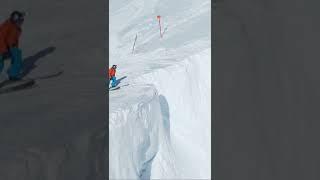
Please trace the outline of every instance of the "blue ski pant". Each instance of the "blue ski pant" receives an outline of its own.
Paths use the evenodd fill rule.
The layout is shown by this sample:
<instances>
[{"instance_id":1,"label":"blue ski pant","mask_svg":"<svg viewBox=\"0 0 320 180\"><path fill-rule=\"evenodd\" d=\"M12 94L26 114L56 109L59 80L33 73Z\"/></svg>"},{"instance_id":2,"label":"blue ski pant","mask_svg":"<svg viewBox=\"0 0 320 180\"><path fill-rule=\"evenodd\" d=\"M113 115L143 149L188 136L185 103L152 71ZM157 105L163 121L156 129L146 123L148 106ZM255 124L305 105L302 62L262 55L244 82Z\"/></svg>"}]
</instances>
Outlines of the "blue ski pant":
<instances>
[{"instance_id":1,"label":"blue ski pant","mask_svg":"<svg viewBox=\"0 0 320 180\"><path fill-rule=\"evenodd\" d=\"M115 87L117 85L117 81L115 76L111 77L111 80L109 82L109 86L110 84L111 81L111 87Z\"/></svg>"},{"instance_id":2,"label":"blue ski pant","mask_svg":"<svg viewBox=\"0 0 320 180\"><path fill-rule=\"evenodd\" d=\"M11 66L8 68L7 73L9 77L19 77L21 72L22 66L22 52L19 48L13 47L15 48L10 48L8 54L11 59ZM0 74L4 68L4 62L5 58L4 54L0 54Z\"/></svg>"}]
</instances>

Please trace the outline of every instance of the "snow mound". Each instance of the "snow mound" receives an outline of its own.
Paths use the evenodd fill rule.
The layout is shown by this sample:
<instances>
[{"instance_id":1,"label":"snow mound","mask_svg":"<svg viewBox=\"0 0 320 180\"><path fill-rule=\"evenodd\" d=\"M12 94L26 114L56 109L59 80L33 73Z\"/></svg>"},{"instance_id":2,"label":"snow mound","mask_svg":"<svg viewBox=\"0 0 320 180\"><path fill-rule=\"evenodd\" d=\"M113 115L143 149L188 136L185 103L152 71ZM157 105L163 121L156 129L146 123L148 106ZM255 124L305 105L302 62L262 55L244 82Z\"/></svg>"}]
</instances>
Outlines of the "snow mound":
<instances>
[{"instance_id":1,"label":"snow mound","mask_svg":"<svg viewBox=\"0 0 320 180\"><path fill-rule=\"evenodd\" d=\"M137 179L141 178L143 179L158 178L162 179L173 178L210 178L210 169L211 149L210 139L211 135L210 108L210 101L207 100L211 98L210 89L210 51L206 50L175 65L165 68L161 68L153 72L141 76L132 81L132 85L122 88L115 93L110 93L110 98L117 101L110 101L109 130L109 170L111 179L128 178Z\"/></svg>"}]
</instances>

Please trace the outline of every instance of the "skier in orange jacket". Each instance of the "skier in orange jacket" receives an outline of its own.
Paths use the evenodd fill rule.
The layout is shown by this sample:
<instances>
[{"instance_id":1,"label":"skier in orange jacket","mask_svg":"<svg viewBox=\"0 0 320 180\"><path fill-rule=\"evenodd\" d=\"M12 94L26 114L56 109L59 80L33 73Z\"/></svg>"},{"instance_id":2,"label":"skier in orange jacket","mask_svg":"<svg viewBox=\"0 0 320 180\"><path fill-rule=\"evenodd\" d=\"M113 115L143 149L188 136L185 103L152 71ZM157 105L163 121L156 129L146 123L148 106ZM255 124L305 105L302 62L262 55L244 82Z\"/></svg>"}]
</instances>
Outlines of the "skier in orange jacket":
<instances>
[{"instance_id":1,"label":"skier in orange jacket","mask_svg":"<svg viewBox=\"0 0 320 180\"><path fill-rule=\"evenodd\" d=\"M110 80L111 82L111 87L115 87L117 84L116 75L115 77L117 66L118 65L113 65L109 70L109 74L108 72L109 76L109 82ZM110 82L109 83L110 86Z\"/></svg>"},{"instance_id":2,"label":"skier in orange jacket","mask_svg":"<svg viewBox=\"0 0 320 180\"><path fill-rule=\"evenodd\" d=\"M15 11L11 13L10 18L5 21L4 23L0 24L0 73L1 73L4 67L4 61L5 57L10 57L11 59L11 66L8 70L7 72L10 80L17 80L21 79L20 75L22 67L22 53L18 46L19 46L19 40L21 33L21 27L24 21L24 19L25 13L17 11Z\"/></svg>"}]
</instances>

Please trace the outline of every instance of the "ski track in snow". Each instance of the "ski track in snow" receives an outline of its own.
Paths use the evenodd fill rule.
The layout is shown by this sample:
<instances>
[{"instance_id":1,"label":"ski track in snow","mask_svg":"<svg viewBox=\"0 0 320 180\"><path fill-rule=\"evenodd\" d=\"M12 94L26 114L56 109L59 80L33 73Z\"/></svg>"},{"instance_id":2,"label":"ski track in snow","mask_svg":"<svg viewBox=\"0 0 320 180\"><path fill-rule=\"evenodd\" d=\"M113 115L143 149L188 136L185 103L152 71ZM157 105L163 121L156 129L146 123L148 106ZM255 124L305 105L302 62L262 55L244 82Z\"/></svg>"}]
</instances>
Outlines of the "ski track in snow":
<instances>
[{"instance_id":1,"label":"ski track in snow","mask_svg":"<svg viewBox=\"0 0 320 180\"><path fill-rule=\"evenodd\" d=\"M110 52L109 63L118 65L117 76L121 81L119 85L120 89L109 92L109 169L110 179L189 179L193 178L202 179L209 179L211 175L210 169L211 149L210 90L211 86L210 75L211 47L210 0L177 0L173 1L165 0L110 0L109 18L110 22L109 41ZM156 15L161 15L161 22L164 33L161 39ZM136 34L138 36L134 53L131 52Z\"/></svg>"}]
</instances>

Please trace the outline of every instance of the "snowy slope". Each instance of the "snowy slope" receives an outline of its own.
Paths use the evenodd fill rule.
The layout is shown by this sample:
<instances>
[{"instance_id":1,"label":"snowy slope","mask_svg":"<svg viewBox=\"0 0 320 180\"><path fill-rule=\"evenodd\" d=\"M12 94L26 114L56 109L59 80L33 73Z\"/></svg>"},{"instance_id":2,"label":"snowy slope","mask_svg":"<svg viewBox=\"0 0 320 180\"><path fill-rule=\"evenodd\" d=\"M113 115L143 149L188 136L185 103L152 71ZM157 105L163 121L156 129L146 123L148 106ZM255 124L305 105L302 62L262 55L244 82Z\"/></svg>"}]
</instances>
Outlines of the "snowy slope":
<instances>
[{"instance_id":1,"label":"snowy slope","mask_svg":"<svg viewBox=\"0 0 320 180\"><path fill-rule=\"evenodd\" d=\"M178 178L182 179L191 178L198 178L209 179L211 174L210 170L211 148L210 140L211 134L210 109L211 89L210 78L211 51L210 32L210 9L211 5L209 0L177 0L173 1L165 0L111 0L109 12L110 26L110 64L118 64L117 77L120 81L120 89L109 93L110 97L109 122L109 171L111 179L151 179L158 178L163 179ZM163 34L163 38L160 38L158 24L156 16L161 15ZM133 42L137 34L137 39L134 53L131 53Z\"/></svg>"}]
</instances>

